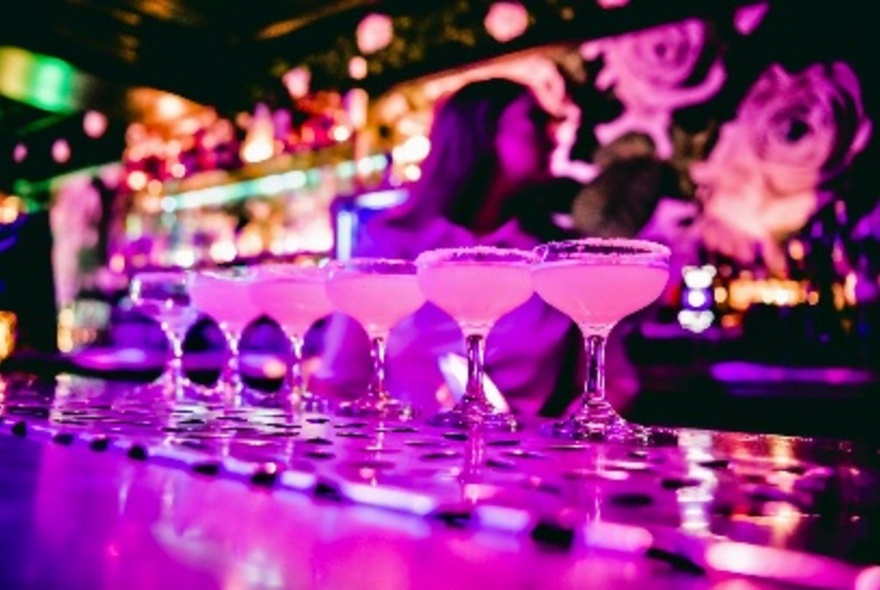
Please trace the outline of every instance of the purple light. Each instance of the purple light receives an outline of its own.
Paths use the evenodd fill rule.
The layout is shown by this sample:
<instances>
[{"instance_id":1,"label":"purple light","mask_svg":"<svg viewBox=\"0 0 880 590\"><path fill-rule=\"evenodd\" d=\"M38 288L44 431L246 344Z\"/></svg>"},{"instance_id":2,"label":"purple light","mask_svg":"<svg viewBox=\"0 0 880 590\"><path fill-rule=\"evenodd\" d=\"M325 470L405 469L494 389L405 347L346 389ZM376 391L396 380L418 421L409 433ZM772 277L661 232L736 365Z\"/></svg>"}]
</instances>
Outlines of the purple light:
<instances>
[{"instance_id":1,"label":"purple light","mask_svg":"<svg viewBox=\"0 0 880 590\"><path fill-rule=\"evenodd\" d=\"M64 138L56 140L53 144L51 151L53 159L58 163L62 164L66 162L70 159L71 153L70 145Z\"/></svg>"},{"instance_id":2,"label":"purple light","mask_svg":"<svg viewBox=\"0 0 880 590\"><path fill-rule=\"evenodd\" d=\"M783 582L818 588L851 588L858 577L866 576L869 580L873 574L858 573L856 569L849 565L829 558L769 547L757 546L734 542L720 542L708 548L705 556L707 564L715 570L737 574L777 580Z\"/></svg>"},{"instance_id":3,"label":"purple light","mask_svg":"<svg viewBox=\"0 0 880 590\"><path fill-rule=\"evenodd\" d=\"M873 566L865 569L857 576L855 584L855 590L870 590L880 588L880 566Z\"/></svg>"},{"instance_id":4,"label":"purple light","mask_svg":"<svg viewBox=\"0 0 880 590\"><path fill-rule=\"evenodd\" d=\"M95 111L89 111L85 113L83 120L83 129L87 136L97 139L105 133L108 124L106 116L99 112Z\"/></svg>"},{"instance_id":5,"label":"purple light","mask_svg":"<svg viewBox=\"0 0 880 590\"><path fill-rule=\"evenodd\" d=\"M19 143L14 147L13 154L13 158L16 163L20 163L26 158L28 154L28 150L25 144Z\"/></svg>"},{"instance_id":6,"label":"purple light","mask_svg":"<svg viewBox=\"0 0 880 590\"><path fill-rule=\"evenodd\" d=\"M297 67L288 71L282 78L284 84L293 99L297 99L305 97L308 94L311 77L309 70L303 67Z\"/></svg>"},{"instance_id":7,"label":"purple light","mask_svg":"<svg viewBox=\"0 0 880 590\"><path fill-rule=\"evenodd\" d=\"M650 531L642 527L605 522L591 522L584 526L583 537L585 544L590 547L626 553L643 553L651 547L654 541L653 536Z\"/></svg>"}]
</instances>

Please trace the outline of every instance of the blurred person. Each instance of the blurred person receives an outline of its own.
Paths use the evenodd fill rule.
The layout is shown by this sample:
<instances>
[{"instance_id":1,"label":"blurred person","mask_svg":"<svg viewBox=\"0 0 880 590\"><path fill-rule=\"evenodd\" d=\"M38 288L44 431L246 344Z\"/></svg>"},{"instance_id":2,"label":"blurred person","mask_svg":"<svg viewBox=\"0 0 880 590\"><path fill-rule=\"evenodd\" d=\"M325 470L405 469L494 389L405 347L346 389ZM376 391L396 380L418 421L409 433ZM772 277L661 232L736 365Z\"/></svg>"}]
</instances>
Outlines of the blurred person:
<instances>
[{"instance_id":1,"label":"blurred person","mask_svg":"<svg viewBox=\"0 0 880 590\"><path fill-rule=\"evenodd\" d=\"M607 396L614 408L624 414L637 397L642 385L637 368L629 358L627 343L641 324L656 314L657 308L675 294L682 266L694 262L690 237L698 210L696 203L683 199L676 171L669 163L657 157L652 140L646 134L629 133L601 148L593 158L599 171L595 178L581 188L572 203L572 226L582 237L645 239L665 244L671 248L670 277L666 293L654 304L620 321L609 335L605 352Z\"/></svg>"},{"instance_id":2,"label":"blurred person","mask_svg":"<svg viewBox=\"0 0 880 590\"><path fill-rule=\"evenodd\" d=\"M422 165L421 179L412 186L408 201L373 220L362 240L355 247L354 256L414 259L422 252L436 248L484 245L530 249L549 238L527 230L517 217L534 213L530 207L510 205L514 200L522 204L533 188L549 181L549 159L554 146L551 124L554 118L541 107L529 87L506 79L495 78L468 83L439 103L430 135L431 150ZM582 389L577 379L580 336L572 321L534 296L525 304L499 320L486 340L486 373L504 395L512 410L521 415L558 415ZM388 343L388 388L393 396L412 403L429 413L455 404L437 362L449 352L464 356L463 335L453 319L430 303L392 328ZM327 328L321 365L312 380L312 388L353 398L365 391L371 371L367 335L353 319L336 313ZM539 222L538 226L549 229L553 223ZM492 285L486 285L486 296L492 296Z\"/></svg>"}]
</instances>

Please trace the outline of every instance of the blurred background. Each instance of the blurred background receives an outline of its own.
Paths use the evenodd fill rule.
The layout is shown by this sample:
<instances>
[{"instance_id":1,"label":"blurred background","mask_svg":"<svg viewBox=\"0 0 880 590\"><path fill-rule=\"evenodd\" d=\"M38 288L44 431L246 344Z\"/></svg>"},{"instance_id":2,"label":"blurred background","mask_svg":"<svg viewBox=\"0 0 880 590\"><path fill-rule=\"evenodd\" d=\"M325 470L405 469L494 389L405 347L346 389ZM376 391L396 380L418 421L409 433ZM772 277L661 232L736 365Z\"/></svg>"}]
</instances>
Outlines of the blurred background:
<instances>
[{"instance_id":1,"label":"blurred background","mask_svg":"<svg viewBox=\"0 0 880 590\"><path fill-rule=\"evenodd\" d=\"M877 49L866 9L854 2L589 0L469 1L256 0L247 4L223 0L31 0L0 20L0 358L7 369L105 371L136 375L159 371L166 344L159 328L132 311L127 296L129 277L142 270L166 267L201 268L279 260L312 262L350 256L368 219L405 201L428 152L432 112L440 99L470 80L500 75L528 83L558 121L552 171L558 182L520 206L521 223L554 226L586 236L645 237L674 248L673 277L660 303L622 326L613 383L630 417L648 422L869 437L878 402L880 235L878 156L878 73L869 64ZM186 341L195 373L216 366L198 355L222 349L222 339L209 317L202 319ZM262 318L246 334L245 347L258 355L286 355L285 339L269 318ZM319 324L307 341L307 354L315 358L321 347ZM252 365L252 380L274 382L260 359Z\"/></svg>"}]
</instances>

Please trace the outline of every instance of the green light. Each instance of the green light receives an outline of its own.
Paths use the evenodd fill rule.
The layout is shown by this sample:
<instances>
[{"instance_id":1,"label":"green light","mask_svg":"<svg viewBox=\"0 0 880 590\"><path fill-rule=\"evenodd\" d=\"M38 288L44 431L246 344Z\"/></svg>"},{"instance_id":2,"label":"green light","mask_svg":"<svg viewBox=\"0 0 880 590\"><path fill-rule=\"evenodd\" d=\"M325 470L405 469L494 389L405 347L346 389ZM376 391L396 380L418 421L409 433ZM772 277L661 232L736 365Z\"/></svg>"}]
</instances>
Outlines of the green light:
<instances>
[{"instance_id":1,"label":"green light","mask_svg":"<svg viewBox=\"0 0 880 590\"><path fill-rule=\"evenodd\" d=\"M55 112L60 111L75 111L75 106L73 102L73 85L77 73L68 63L52 58L37 58L34 72L33 90L32 97L35 103L43 109Z\"/></svg>"},{"instance_id":2,"label":"green light","mask_svg":"<svg viewBox=\"0 0 880 590\"><path fill-rule=\"evenodd\" d=\"M101 164L76 170L40 181L29 181L25 179L18 179L13 182L13 192L38 204L40 195L47 195L57 190L61 186L73 178L82 176L91 177L98 175L108 166L113 166L113 161L105 164Z\"/></svg>"},{"instance_id":3,"label":"green light","mask_svg":"<svg viewBox=\"0 0 880 590\"><path fill-rule=\"evenodd\" d=\"M338 165L338 172L341 178L348 179L354 177L356 170L356 166L354 162L348 161L350 162L344 162Z\"/></svg>"},{"instance_id":4,"label":"green light","mask_svg":"<svg viewBox=\"0 0 880 590\"><path fill-rule=\"evenodd\" d=\"M90 76L80 71L64 60L28 51L15 47L0 47L0 93L13 99L50 112L65 114L76 112L84 107L80 99L89 87L96 85L96 81Z\"/></svg>"},{"instance_id":5,"label":"green light","mask_svg":"<svg viewBox=\"0 0 880 590\"><path fill-rule=\"evenodd\" d=\"M206 206L215 206L237 201L256 196L268 196L318 186L321 180L321 169L313 168L306 171L297 170L210 188L200 189L165 196L162 200L162 209L168 212L180 209L188 209ZM356 168L354 162L344 161L336 165L334 172L342 179L353 177ZM380 171L387 167L388 161L384 156L378 155L371 159L375 171Z\"/></svg>"}]
</instances>

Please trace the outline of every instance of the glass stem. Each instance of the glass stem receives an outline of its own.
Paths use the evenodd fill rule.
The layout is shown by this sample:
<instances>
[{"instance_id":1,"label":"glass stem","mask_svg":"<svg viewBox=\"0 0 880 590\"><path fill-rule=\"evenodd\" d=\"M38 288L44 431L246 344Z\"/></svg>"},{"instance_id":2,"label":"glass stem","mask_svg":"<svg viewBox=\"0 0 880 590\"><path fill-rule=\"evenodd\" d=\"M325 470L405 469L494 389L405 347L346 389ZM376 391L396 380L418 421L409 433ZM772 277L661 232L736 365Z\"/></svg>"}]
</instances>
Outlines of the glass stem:
<instances>
[{"instance_id":1,"label":"glass stem","mask_svg":"<svg viewBox=\"0 0 880 590\"><path fill-rule=\"evenodd\" d=\"M166 371L167 378L170 388L175 394L180 393L184 382L183 359L183 344L184 336L174 329L166 325L162 325L171 347L171 357L167 364Z\"/></svg>"},{"instance_id":2,"label":"glass stem","mask_svg":"<svg viewBox=\"0 0 880 590\"><path fill-rule=\"evenodd\" d=\"M485 338L480 334L471 334L466 336L467 370L467 380L466 387L462 402L465 404L484 404L488 403L485 395L484 386L484 360Z\"/></svg>"},{"instance_id":3,"label":"glass stem","mask_svg":"<svg viewBox=\"0 0 880 590\"><path fill-rule=\"evenodd\" d=\"M228 356L221 375L219 384L221 388L226 387L235 395L240 394L244 389L244 384L241 376L240 367L240 343L241 335L238 331L231 329L226 329L223 331L228 347Z\"/></svg>"},{"instance_id":4,"label":"glass stem","mask_svg":"<svg viewBox=\"0 0 880 590\"><path fill-rule=\"evenodd\" d=\"M289 334L288 337L290 343L292 354L292 358L288 375L288 386L290 394L295 398L300 399L306 395L306 390L302 368L303 352L303 338L296 334Z\"/></svg>"},{"instance_id":5,"label":"glass stem","mask_svg":"<svg viewBox=\"0 0 880 590\"><path fill-rule=\"evenodd\" d=\"M587 368L585 386L585 402L600 403L605 401L605 346L606 340L604 336L600 335L588 335L585 340L587 359Z\"/></svg>"},{"instance_id":6,"label":"glass stem","mask_svg":"<svg viewBox=\"0 0 880 590\"><path fill-rule=\"evenodd\" d=\"M370 341L372 368L372 374L369 392L370 396L384 400L389 398L385 385L385 338L382 336L373 336Z\"/></svg>"},{"instance_id":7,"label":"glass stem","mask_svg":"<svg viewBox=\"0 0 880 590\"><path fill-rule=\"evenodd\" d=\"M605 423L613 415L614 411L606 399L605 384L605 357L606 335L593 332L584 332L587 362L586 367L586 374L584 394L580 413L583 419L589 422L597 422Z\"/></svg>"}]
</instances>

